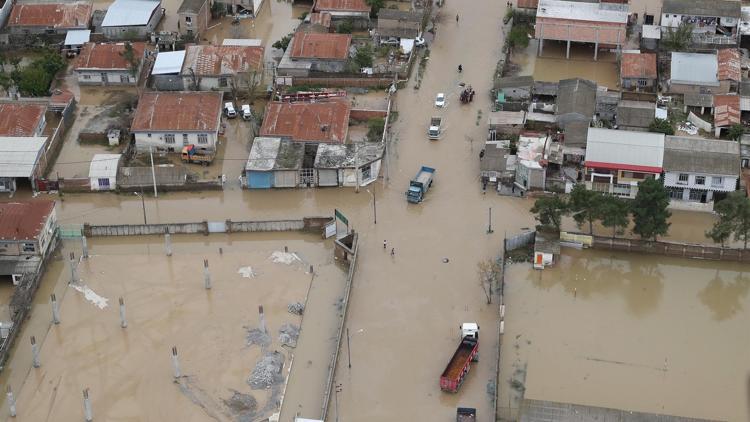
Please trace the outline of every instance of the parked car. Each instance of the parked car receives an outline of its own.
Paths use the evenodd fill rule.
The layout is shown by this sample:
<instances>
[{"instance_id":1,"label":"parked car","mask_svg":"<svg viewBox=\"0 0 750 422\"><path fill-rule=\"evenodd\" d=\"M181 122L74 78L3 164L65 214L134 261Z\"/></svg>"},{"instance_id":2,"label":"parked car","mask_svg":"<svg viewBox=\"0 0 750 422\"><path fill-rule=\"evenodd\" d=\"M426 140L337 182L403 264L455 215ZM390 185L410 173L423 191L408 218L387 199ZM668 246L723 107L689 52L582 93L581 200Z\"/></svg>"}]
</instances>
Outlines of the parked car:
<instances>
[{"instance_id":1,"label":"parked car","mask_svg":"<svg viewBox=\"0 0 750 422\"><path fill-rule=\"evenodd\" d=\"M441 108L445 106L446 102L446 98L444 93L438 93L435 100L435 106L439 108Z\"/></svg>"},{"instance_id":2,"label":"parked car","mask_svg":"<svg viewBox=\"0 0 750 422\"><path fill-rule=\"evenodd\" d=\"M422 33L420 33L414 40L415 46L418 47L422 47L426 45L426 43L422 35Z\"/></svg>"},{"instance_id":3,"label":"parked car","mask_svg":"<svg viewBox=\"0 0 750 422\"><path fill-rule=\"evenodd\" d=\"M241 116L243 120L248 120L252 119L252 112L250 106L247 104L243 104L241 107Z\"/></svg>"},{"instance_id":4,"label":"parked car","mask_svg":"<svg viewBox=\"0 0 750 422\"><path fill-rule=\"evenodd\" d=\"M252 12L252 11L245 9L241 10L234 16L239 19L249 18L253 18L254 16Z\"/></svg>"},{"instance_id":5,"label":"parked car","mask_svg":"<svg viewBox=\"0 0 750 422\"><path fill-rule=\"evenodd\" d=\"M381 38L380 43L382 45L387 45L396 46L400 45L400 42L398 38L393 37L390 37L386 38Z\"/></svg>"},{"instance_id":6,"label":"parked car","mask_svg":"<svg viewBox=\"0 0 750 422\"><path fill-rule=\"evenodd\" d=\"M227 118L235 118L237 117L237 113L234 106L232 102L226 102L224 105L224 114L225 114Z\"/></svg>"}]
</instances>

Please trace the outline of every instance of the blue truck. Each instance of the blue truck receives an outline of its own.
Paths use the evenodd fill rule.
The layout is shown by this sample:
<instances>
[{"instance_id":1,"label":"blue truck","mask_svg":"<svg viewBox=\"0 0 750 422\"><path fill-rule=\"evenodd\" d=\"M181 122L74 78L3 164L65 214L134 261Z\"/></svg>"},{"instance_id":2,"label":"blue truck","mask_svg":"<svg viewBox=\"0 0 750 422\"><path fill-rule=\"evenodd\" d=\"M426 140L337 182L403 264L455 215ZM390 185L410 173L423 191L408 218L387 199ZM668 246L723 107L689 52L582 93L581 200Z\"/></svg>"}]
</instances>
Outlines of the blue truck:
<instances>
[{"instance_id":1,"label":"blue truck","mask_svg":"<svg viewBox=\"0 0 750 422\"><path fill-rule=\"evenodd\" d=\"M407 201L411 203L419 203L423 200L424 196L431 186L432 184L435 169L427 166L422 166L420 170L414 178L410 182L409 188L406 194Z\"/></svg>"}]
</instances>

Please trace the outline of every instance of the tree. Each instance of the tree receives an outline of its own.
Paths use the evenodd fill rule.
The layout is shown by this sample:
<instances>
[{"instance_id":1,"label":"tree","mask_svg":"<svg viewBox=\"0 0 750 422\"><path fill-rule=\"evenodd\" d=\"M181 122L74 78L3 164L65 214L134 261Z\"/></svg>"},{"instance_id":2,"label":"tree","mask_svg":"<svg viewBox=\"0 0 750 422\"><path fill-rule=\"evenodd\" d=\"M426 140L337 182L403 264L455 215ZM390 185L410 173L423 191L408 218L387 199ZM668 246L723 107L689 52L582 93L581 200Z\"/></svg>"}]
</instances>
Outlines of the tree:
<instances>
[{"instance_id":1,"label":"tree","mask_svg":"<svg viewBox=\"0 0 750 422\"><path fill-rule=\"evenodd\" d=\"M692 40L693 26L686 23L681 23L676 30L670 27L662 39L661 44L667 51L685 51L690 45Z\"/></svg>"},{"instance_id":2,"label":"tree","mask_svg":"<svg viewBox=\"0 0 750 422\"><path fill-rule=\"evenodd\" d=\"M347 19L340 23L337 28L335 32L342 34L351 34L353 31L353 23L351 19Z\"/></svg>"},{"instance_id":3,"label":"tree","mask_svg":"<svg viewBox=\"0 0 750 422\"><path fill-rule=\"evenodd\" d=\"M523 49L527 47L529 43L528 31L528 27L525 25L514 25L509 34L507 39L508 45L511 49Z\"/></svg>"},{"instance_id":4,"label":"tree","mask_svg":"<svg viewBox=\"0 0 750 422\"><path fill-rule=\"evenodd\" d=\"M750 239L750 199L744 196L743 192L738 191L732 193L725 199L717 203L714 208L719 217L711 230L705 236L712 238L715 242L723 244L729 237L732 232L734 235L734 239L738 241L743 240L745 250Z\"/></svg>"},{"instance_id":5,"label":"tree","mask_svg":"<svg viewBox=\"0 0 750 422\"><path fill-rule=\"evenodd\" d=\"M560 230L562 216L566 214L568 209L566 201L557 195L552 197L544 197L537 199L530 211L535 214L535 218L540 224L536 227L541 230L551 230L559 232Z\"/></svg>"},{"instance_id":6,"label":"tree","mask_svg":"<svg viewBox=\"0 0 750 422\"><path fill-rule=\"evenodd\" d=\"M385 4L385 0L366 0L366 4L370 6L371 8L370 16L372 17L376 17L379 11Z\"/></svg>"},{"instance_id":7,"label":"tree","mask_svg":"<svg viewBox=\"0 0 750 422\"><path fill-rule=\"evenodd\" d=\"M372 67L373 63L373 51L371 46L366 45L359 48L356 53L353 60L359 68L368 67Z\"/></svg>"},{"instance_id":8,"label":"tree","mask_svg":"<svg viewBox=\"0 0 750 422\"><path fill-rule=\"evenodd\" d=\"M124 51L119 54L128 62L129 70L132 76L137 76L138 69L140 62L139 58L137 57L131 42L126 42L124 46Z\"/></svg>"},{"instance_id":9,"label":"tree","mask_svg":"<svg viewBox=\"0 0 750 422\"><path fill-rule=\"evenodd\" d=\"M384 132L385 120L382 118L373 118L368 121L368 131L366 137L368 141L373 142L377 142L381 141Z\"/></svg>"},{"instance_id":10,"label":"tree","mask_svg":"<svg viewBox=\"0 0 750 422\"><path fill-rule=\"evenodd\" d=\"M602 225L608 228L612 228L612 237L614 238L616 234L622 234L624 230L629 224L629 204L626 202L612 195L604 195L601 200L600 209L601 214L600 216Z\"/></svg>"},{"instance_id":11,"label":"tree","mask_svg":"<svg viewBox=\"0 0 750 422\"><path fill-rule=\"evenodd\" d=\"M638 188L638 192L632 204L631 208L635 225L632 231L645 239L651 239L656 240L657 236L667 234L670 225L667 221L671 215L667 208L669 204L669 196L667 191L660 180L649 178L639 183Z\"/></svg>"},{"instance_id":12,"label":"tree","mask_svg":"<svg viewBox=\"0 0 750 422\"><path fill-rule=\"evenodd\" d=\"M19 65L21 61L21 58L16 56L14 56L9 59L9 63L12 65L13 69L14 70L18 70Z\"/></svg>"},{"instance_id":13,"label":"tree","mask_svg":"<svg viewBox=\"0 0 750 422\"><path fill-rule=\"evenodd\" d=\"M745 127L741 124L735 124L730 127L728 131L728 135L730 139L736 141L740 141L745 132Z\"/></svg>"},{"instance_id":14,"label":"tree","mask_svg":"<svg viewBox=\"0 0 750 422\"><path fill-rule=\"evenodd\" d=\"M502 264L496 260L490 259L478 262L477 267L480 284L485 294L487 300L487 304L491 304L493 284L495 286L502 272Z\"/></svg>"},{"instance_id":15,"label":"tree","mask_svg":"<svg viewBox=\"0 0 750 422\"><path fill-rule=\"evenodd\" d=\"M23 94L29 96L44 96L48 94L52 77L42 67L30 66L18 72L14 78L17 82L18 89Z\"/></svg>"},{"instance_id":16,"label":"tree","mask_svg":"<svg viewBox=\"0 0 750 422\"><path fill-rule=\"evenodd\" d=\"M212 18L217 19L226 15L227 11L226 6L224 6L224 4L217 1L214 1L211 6L211 10L210 10L212 17Z\"/></svg>"},{"instance_id":17,"label":"tree","mask_svg":"<svg viewBox=\"0 0 750 422\"><path fill-rule=\"evenodd\" d=\"M588 222L589 228L589 233L593 235L593 222L601 217L602 194L598 192L586 189L585 184L577 183L571 192L569 202L569 209L580 230L584 222Z\"/></svg>"},{"instance_id":18,"label":"tree","mask_svg":"<svg viewBox=\"0 0 750 422\"><path fill-rule=\"evenodd\" d=\"M662 133L668 135L674 135L674 129L671 123L667 120L663 119L655 118L649 126L649 131L652 132Z\"/></svg>"},{"instance_id":19,"label":"tree","mask_svg":"<svg viewBox=\"0 0 750 422\"><path fill-rule=\"evenodd\" d=\"M293 37L293 33L290 33L272 44L272 47L286 51L287 48Z\"/></svg>"}]
</instances>

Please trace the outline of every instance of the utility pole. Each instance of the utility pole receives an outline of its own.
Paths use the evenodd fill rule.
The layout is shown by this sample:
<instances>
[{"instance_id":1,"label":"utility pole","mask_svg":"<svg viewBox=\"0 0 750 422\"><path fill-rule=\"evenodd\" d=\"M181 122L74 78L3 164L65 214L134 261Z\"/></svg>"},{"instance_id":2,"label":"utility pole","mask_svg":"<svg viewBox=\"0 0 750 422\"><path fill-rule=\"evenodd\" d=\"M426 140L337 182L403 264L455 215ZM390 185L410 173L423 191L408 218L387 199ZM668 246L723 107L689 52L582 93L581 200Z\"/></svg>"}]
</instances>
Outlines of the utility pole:
<instances>
[{"instance_id":1,"label":"utility pole","mask_svg":"<svg viewBox=\"0 0 750 422\"><path fill-rule=\"evenodd\" d=\"M494 232L494 231L492 228L492 209L490 206L489 211L488 227L487 234L490 234Z\"/></svg>"},{"instance_id":2,"label":"utility pole","mask_svg":"<svg viewBox=\"0 0 750 422\"><path fill-rule=\"evenodd\" d=\"M335 422L339 422L338 399L338 393L339 393L343 390L341 384L337 384L335 387Z\"/></svg>"},{"instance_id":3,"label":"utility pole","mask_svg":"<svg viewBox=\"0 0 750 422\"><path fill-rule=\"evenodd\" d=\"M153 159L153 148L150 146L149 148L151 165L153 184L154 190L154 194L155 198L158 197L157 186L155 178L155 171Z\"/></svg>"},{"instance_id":4,"label":"utility pole","mask_svg":"<svg viewBox=\"0 0 750 422\"><path fill-rule=\"evenodd\" d=\"M351 358L350 337L349 330L348 326L346 330L347 338L347 342L348 362L348 368L351 369Z\"/></svg>"},{"instance_id":5,"label":"utility pole","mask_svg":"<svg viewBox=\"0 0 750 422\"><path fill-rule=\"evenodd\" d=\"M143 215L144 221L144 225L147 225L147 219L145 207L145 203L143 187L141 184L141 194L140 194L142 205Z\"/></svg>"},{"instance_id":6,"label":"utility pole","mask_svg":"<svg viewBox=\"0 0 750 422\"><path fill-rule=\"evenodd\" d=\"M375 188L376 184L374 182L373 184L373 190L371 193L368 189L367 191L371 194L373 202L374 224L377 224L377 214L376 203Z\"/></svg>"}]
</instances>

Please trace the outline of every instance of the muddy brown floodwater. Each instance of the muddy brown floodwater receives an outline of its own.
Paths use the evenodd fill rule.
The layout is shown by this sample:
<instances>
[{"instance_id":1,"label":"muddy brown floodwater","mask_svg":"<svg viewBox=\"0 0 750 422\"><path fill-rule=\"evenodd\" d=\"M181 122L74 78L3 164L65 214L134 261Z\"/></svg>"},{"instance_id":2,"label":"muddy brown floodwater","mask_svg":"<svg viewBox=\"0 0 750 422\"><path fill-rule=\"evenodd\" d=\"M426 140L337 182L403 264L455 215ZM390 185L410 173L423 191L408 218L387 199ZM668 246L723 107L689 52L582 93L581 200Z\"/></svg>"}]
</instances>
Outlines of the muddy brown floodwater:
<instances>
[{"instance_id":1,"label":"muddy brown floodwater","mask_svg":"<svg viewBox=\"0 0 750 422\"><path fill-rule=\"evenodd\" d=\"M95 417L104 420L256 420L276 412L284 389L283 376L268 389L253 390L247 381L260 356L277 351L285 357L284 376L293 354L324 368L299 379L302 384L324 385L331 354L329 350L291 349L279 343L279 331L284 323L300 326L300 317L287 312L287 304L305 301L311 279L308 265L314 265L317 283L343 286L344 272L333 263L332 250L316 236L284 234L272 235L174 236L174 255L166 258L161 238L125 238L89 239L90 258L80 264L81 286L67 285L71 273L61 259L54 263L45 276L29 324L25 327L2 377L3 384L12 385L16 393L20 420L76 420L82 418L81 389L90 388ZM326 314L337 316L334 298L319 311L310 303L312 323L305 326L311 338L319 338L330 349L336 326L327 322ZM259 327L258 305L263 305L268 333L267 346L248 345L249 330ZM41 344L41 368L30 368L28 337L34 334ZM48 302L52 290L60 300L61 324L51 326ZM256 405L250 410L227 403L235 391L254 398ZM170 347L177 346L183 376L175 383L170 358ZM128 328L120 328L118 297L126 299ZM204 289L203 259L209 259L212 289ZM78 249L80 241L66 241L60 254ZM313 310L324 317L318 328ZM341 293L331 286L329 296L338 297ZM322 390L317 393L318 410L322 399Z\"/></svg>"}]
</instances>

